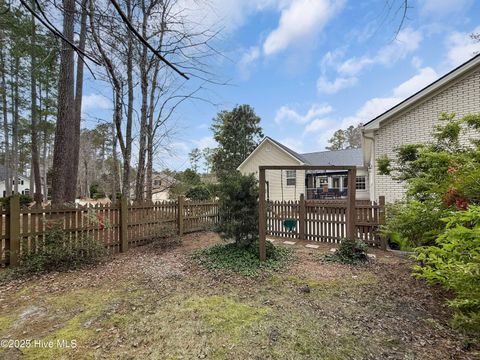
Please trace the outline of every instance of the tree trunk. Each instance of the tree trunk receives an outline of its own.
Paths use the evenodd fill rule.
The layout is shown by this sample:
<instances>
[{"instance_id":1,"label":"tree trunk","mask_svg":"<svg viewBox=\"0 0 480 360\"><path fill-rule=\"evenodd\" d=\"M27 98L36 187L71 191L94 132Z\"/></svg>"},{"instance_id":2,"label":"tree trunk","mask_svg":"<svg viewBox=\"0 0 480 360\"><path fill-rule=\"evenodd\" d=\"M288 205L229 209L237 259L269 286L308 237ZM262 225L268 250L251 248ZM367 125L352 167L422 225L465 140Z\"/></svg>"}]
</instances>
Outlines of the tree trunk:
<instances>
[{"instance_id":1,"label":"tree trunk","mask_svg":"<svg viewBox=\"0 0 480 360\"><path fill-rule=\"evenodd\" d=\"M20 70L20 61L18 56L14 56L12 63L12 76L14 73L14 84L12 88L12 161L11 165L13 184L13 192L18 194L18 182L19 184L18 172L19 166L18 145L19 137L18 139L19 117L19 78L18 74Z\"/></svg>"},{"instance_id":2,"label":"tree trunk","mask_svg":"<svg viewBox=\"0 0 480 360\"><path fill-rule=\"evenodd\" d=\"M67 180L76 184L76 180L73 176L70 165L73 160L72 155L74 127L75 123L74 116L74 51L65 40L62 44L62 49L60 57L60 64L58 94L58 113L55 137L53 167L52 196L52 203L56 205L61 204L67 201L66 186ZM74 35L75 0L63 0L63 36L73 43Z\"/></svg>"},{"instance_id":3,"label":"tree trunk","mask_svg":"<svg viewBox=\"0 0 480 360\"><path fill-rule=\"evenodd\" d=\"M146 146L147 124L147 108L148 86L148 79L146 71L146 47L145 48L145 55L142 53L141 65L141 89L142 97L140 122L139 147L138 162L136 182L136 186L135 197L138 202L144 200L145 184L145 164Z\"/></svg>"},{"instance_id":4,"label":"tree trunk","mask_svg":"<svg viewBox=\"0 0 480 360\"><path fill-rule=\"evenodd\" d=\"M123 175L122 194L128 198L130 197L130 171L132 134L133 113L134 99L133 76L133 40L130 32L128 32L128 40L127 44L128 48L127 53L127 90L128 94L126 127L125 140L125 145L123 171ZM127 12L127 16L130 21L132 20L132 9L131 0L126 0Z\"/></svg>"},{"instance_id":5,"label":"tree trunk","mask_svg":"<svg viewBox=\"0 0 480 360\"><path fill-rule=\"evenodd\" d=\"M81 124L81 111L83 91L84 64L80 57L82 55L78 55L77 64L77 68L75 89L74 112L74 133L72 147L72 159L70 172L73 180L78 178L79 158L80 136ZM78 48L82 50L85 50L87 26L87 0L82 0L81 24ZM73 181L68 181L66 184L66 197L67 201L74 201L77 194L77 180Z\"/></svg>"},{"instance_id":6,"label":"tree trunk","mask_svg":"<svg viewBox=\"0 0 480 360\"><path fill-rule=\"evenodd\" d=\"M38 142L38 118L37 103L36 60L35 56L36 36L36 26L33 14L31 18L32 24L32 29L30 47L31 55L30 59L31 63L30 75L31 99L31 149L32 167L31 172L33 172L33 180L34 186L30 188L30 192L33 193L33 197L36 204L41 204L43 199L42 194L39 153ZM35 10L35 0L32 0L32 6Z\"/></svg>"},{"instance_id":7,"label":"tree trunk","mask_svg":"<svg viewBox=\"0 0 480 360\"><path fill-rule=\"evenodd\" d=\"M1 92L2 100L3 129L4 132L5 156L4 162L6 167L5 190L6 196L10 196L12 191L11 184L11 177L10 172L11 168L10 149L10 141L8 118L7 88L5 58L6 54L4 54L4 40L2 36L0 44L1 44L0 53L0 70L2 75L1 78L1 84L3 91ZM2 196L4 194L0 194Z\"/></svg>"},{"instance_id":8,"label":"tree trunk","mask_svg":"<svg viewBox=\"0 0 480 360\"><path fill-rule=\"evenodd\" d=\"M147 141L147 154L146 177L146 198L150 201L152 200L153 186L152 182L153 180L153 168L154 144L155 133L153 129L153 125L155 102L155 96L157 85L157 79L160 66L160 62L156 61L154 72L152 79L152 83L150 91L149 108L148 116Z\"/></svg>"}]
</instances>

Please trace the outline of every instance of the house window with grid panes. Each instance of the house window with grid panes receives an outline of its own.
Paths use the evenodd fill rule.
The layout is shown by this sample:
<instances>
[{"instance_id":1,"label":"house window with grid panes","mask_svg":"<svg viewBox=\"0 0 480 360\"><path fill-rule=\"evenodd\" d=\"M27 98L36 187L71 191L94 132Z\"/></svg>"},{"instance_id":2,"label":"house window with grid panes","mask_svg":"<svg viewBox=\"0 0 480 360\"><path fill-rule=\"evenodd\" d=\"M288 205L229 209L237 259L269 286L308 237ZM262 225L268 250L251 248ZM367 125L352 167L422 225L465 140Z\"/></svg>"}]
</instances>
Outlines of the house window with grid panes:
<instances>
[{"instance_id":1,"label":"house window with grid panes","mask_svg":"<svg viewBox=\"0 0 480 360\"><path fill-rule=\"evenodd\" d=\"M356 179L356 189L359 190L366 190L366 176L357 176Z\"/></svg>"},{"instance_id":2,"label":"house window with grid panes","mask_svg":"<svg viewBox=\"0 0 480 360\"><path fill-rule=\"evenodd\" d=\"M286 185L289 186L295 186L296 184L296 170L287 170L286 173Z\"/></svg>"}]
</instances>

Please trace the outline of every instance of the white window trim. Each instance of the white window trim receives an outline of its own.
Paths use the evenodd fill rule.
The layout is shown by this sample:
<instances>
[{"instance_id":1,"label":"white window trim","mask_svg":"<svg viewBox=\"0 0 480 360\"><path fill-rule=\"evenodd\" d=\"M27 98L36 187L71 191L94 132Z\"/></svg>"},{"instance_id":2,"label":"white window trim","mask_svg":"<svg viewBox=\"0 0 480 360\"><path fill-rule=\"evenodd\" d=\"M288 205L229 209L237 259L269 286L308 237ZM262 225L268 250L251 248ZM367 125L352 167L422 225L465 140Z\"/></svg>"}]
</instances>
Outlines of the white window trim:
<instances>
[{"instance_id":1,"label":"white window trim","mask_svg":"<svg viewBox=\"0 0 480 360\"><path fill-rule=\"evenodd\" d=\"M366 192L368 189L368 180L367 175L357 175L355 181L356 192L357 191L362 192ZM358 189L357 186L357 179L359 178L363 178L364 180L365 185L365 189Z\"/></svg>"},{"instance_id":2,"label":"white window trim","mask_svg":"<svg viewBox=\"0 0 480 360\"><path fill-rule=\"evenodd\" d=\"M296 186L297 178L296 170L286 170L286 186ZM288 184L288 180L292 180L292 179L296 182L293 184ZM293 176L289 176L289 172L290 174L292 173L295 175Z\"/></svg>"}]
</instances>

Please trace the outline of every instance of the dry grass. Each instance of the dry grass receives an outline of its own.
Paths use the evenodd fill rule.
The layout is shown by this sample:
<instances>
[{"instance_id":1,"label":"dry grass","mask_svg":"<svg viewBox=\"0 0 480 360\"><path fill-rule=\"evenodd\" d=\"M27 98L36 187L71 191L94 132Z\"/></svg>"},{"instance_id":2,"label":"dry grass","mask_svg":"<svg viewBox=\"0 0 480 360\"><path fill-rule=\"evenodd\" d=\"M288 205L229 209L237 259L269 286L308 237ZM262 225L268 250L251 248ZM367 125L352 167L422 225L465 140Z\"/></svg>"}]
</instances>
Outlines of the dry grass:
<instances>
[{"instance_id":1,"label":"dry grass","mask_svg":"<svg viewBox=\"0 0 480 360\"><path fill-rule=\"evenodd\" d=\"M214 233L185 235L182 246L166 250L151 245L134 249L92 269L46 275L0 287L0 339L78 340L77 349L0 349L0 358L11 359L93 358L132 359L364 359L474 359L473 350L463 349L460 335L448 327L449 310L443 305L443 293L409 277L409 262L377 251L377 261L369 266L356 268L332 263L320 263L316 254L330 250L326 244L319 251L297 247L296 260L288 269L251 278L230 274L212 273L191 261L190 255L194 250L220 241ZM311 291L307 293L299 290L308 284Z\"/></svg>"}]
</instances>

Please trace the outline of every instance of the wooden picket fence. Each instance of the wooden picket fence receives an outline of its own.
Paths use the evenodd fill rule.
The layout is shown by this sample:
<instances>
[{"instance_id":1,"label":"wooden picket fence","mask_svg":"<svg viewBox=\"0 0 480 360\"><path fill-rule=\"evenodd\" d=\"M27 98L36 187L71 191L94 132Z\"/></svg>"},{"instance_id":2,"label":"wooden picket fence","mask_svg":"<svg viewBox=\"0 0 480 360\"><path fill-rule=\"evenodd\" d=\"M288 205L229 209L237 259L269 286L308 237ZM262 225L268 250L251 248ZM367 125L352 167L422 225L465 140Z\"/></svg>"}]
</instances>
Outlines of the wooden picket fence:
<instances>
[{"instance_id":1,"label":"wooden picket fence","mask_svg":"<svg viewBox=\"0 0 480 360\"><path fill-rule=\"evenodd\" d=\"M42 244L46 235L52 227L60 226L65 232L65 243L68 244L86 237L94 239L104 244L110 253L124 252L130 247L142 245L168 234L176 233L180 234L211 229L219 220L218 203L214 201L186 201L182 196L175 201L168 201L140 204L131 204L124 199L117 204L88 206L71 206L36 208L21 208L18 197L13 197L6 208L0 208L0 266L14 266L18 264L22 254L36 251Z\"/></svg>"},{"instance_id":2,"label":"wooden picket fence","mask_svg":"<svg viewBox=\"0 0 480 360\"><path fill-rule=\"evenodd\" d=\"M346 201L338 200L304 200L303 195L299 201L275 201L267 203L267 224L266 235L277 237L309 240L332 243L337 243L346 238L347 206ZM373 246L385 247L384 241L379 234L379 226L384 223L384 213L385 201L384 197L380 197L379 202L357 201L355 208L355 217L356 237ZM295 229L289 230L284 223L288 218L296 222Z\"/></svg>"}]
</instances>

